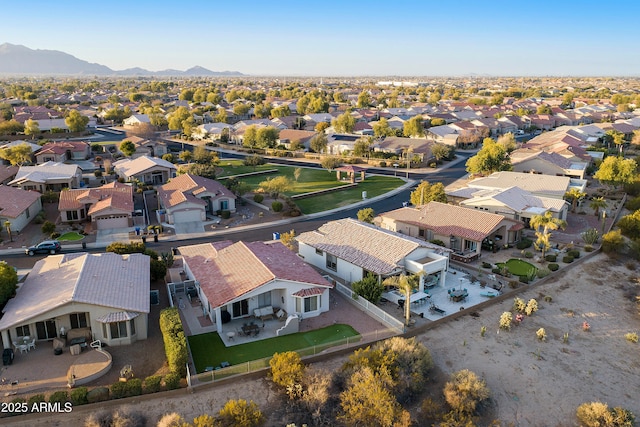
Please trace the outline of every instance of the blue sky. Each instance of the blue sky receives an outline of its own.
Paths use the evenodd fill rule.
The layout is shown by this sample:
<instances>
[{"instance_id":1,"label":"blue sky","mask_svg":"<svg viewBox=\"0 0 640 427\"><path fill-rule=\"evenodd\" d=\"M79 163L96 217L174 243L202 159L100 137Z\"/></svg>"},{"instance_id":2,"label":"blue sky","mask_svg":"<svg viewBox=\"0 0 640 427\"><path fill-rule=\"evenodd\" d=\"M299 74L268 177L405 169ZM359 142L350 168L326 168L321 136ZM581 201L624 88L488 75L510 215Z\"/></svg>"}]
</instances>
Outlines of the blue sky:
<instances>
[{"instance_id":1,"label":"blue sky","mask_svg":"<svg viewBox=\"0 0 640 427\"><path fill-rule=\"evenodd\" d=\"M514 1L373 1L230 1L184 0L180 1L114 0L102 3L71 0L63 2L32 0L27 3L13 2L2 6L0 43L21 44L33 49L60 50L87 61L99 63L116 70L138 66L154 71L170 68L185 69L199 65L214 71L234 70L253 75L290 76L461 76L473 73L500 76L640 76L639 36L634 22L640 11L640 3L625 0L616 2Z\"/></svg>"}]
</instances>

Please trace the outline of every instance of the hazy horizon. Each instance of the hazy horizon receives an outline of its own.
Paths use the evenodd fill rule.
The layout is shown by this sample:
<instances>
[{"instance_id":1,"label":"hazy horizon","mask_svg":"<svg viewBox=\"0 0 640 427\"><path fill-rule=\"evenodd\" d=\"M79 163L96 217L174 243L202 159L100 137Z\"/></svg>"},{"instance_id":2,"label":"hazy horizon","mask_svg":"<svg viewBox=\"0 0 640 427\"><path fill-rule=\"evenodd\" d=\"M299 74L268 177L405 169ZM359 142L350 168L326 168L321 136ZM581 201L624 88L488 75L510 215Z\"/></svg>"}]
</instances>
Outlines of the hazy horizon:
<instances>
[{"instance_id":1,"label":"hazy horizon","mask_svg":"<svg viewBox=\"0 0 640 427\"><path fill-rule=\"evenodd\" d=\"M104 65L116 71L137 67L153 71L172 69L184 70L198 65L213 71L237 71L251 76L332 77L469 77L640 77L640 57L636 54L638 37L633 26L613 27L613 22L640 10L640 6L629 1L617 2L616 7L578 7L560 2L540 1L533 4L461 1L454 8L446 4L423 4L402 0L381 6L376 3L325 1L319 6L284 0L275 5L247 0L241 6L194 0L187 0L178 4L144 0L129 3L122 0L113 0L107 7L86 9L85 3L74 1L52 7L50 2L33 0L27 9L14 2L3 6L5 42L30 48L62 51L89 62Z\"/></svg>"}]
</instances>

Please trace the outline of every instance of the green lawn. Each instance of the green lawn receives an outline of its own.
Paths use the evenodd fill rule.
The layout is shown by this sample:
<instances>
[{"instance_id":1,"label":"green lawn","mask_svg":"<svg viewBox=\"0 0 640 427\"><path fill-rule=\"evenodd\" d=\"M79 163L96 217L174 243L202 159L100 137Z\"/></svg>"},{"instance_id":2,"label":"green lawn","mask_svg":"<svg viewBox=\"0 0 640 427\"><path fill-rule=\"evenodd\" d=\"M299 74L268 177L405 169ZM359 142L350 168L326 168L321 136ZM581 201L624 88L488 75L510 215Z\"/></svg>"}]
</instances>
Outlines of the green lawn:
<instances>
[{"instance_id":1,"label":"green lawn","mask_svg":"<svg viewBox=\"0 0 640 427\"><path fill-rule=\"evenodd\" d=\"M261 340L257 340L249 343L229 347L225 347L218 334L216 332L187 337L197 372L203 372L207 366L218 366L224 361L228 361L232 366L247 362L272 356L275 352L296 351L315 346L328 346L340 344L346 338L360 337L359 335L350 325L337 324L317 330Z\"/></svg>"},{"instance_id":2,"label":"green lawn","mask_svg":"<svg viewBox=\"0 0 640 427\"><path fill-rule=\"evenodd\" d=\"M526 276L530 278L530 279L534 277L537 272L537 268L533 265L525 261L518 259L512 258L505 263L501 263L495 264L499 267L503 267L505 264L510 273L517 276Z\"/></svg>"},{"instance_id":3,"label":"green lawn","mask_svg":"<svg viewBox=\"0 0 640 427\"><path fill-rule=\"evenodd\" d=\"M367 197L370 198L378 196L393 190L405 183L399 178L383 176L367 176L364 182L360 182L356 188L352 188L323 195L297 200L296 203L300 208L304 214L309 214L329 210L335 208L349 205L361 201L363 191L367 191Z\"/></svg>"},{"instance_id":4,"label":"green lawn","mask_svg":"<svg viewBox=\"0 0 640 427\"><path fill-rule=\"evenodd\" d=\"M76 232L68 232L63 234L56 239L59 241L76 241L81 240L85 237L83 235Z\"/></svg>"},{"instance_id":5,"label":"green lawn","mask_svg":"<svg viewBox=\"0 0 640 427\"><path fill-rule=\"evenodd\" d=\"M225 160L220 161L217 167L223 169L223 172L217 177L223 177L249 173L273 169L276 167L271 164L266 164L254 167L250 166L244 166L241 160Z\"/></svg>"}]
</instances>

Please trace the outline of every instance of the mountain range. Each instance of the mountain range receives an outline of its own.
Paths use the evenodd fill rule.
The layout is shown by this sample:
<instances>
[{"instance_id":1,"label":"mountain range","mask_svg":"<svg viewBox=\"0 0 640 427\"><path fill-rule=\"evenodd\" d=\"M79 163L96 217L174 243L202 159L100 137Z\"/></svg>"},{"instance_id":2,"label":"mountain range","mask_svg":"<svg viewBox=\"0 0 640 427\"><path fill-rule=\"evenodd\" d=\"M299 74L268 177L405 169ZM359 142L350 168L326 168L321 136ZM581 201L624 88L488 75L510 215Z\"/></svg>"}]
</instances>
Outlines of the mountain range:
<instances>
[{"instance_id":1,"label":"mountain range","mask_svg":"<svg viewBox=\"0 0 640 427\"><path fill-rule=\"evenodd\" d=\"M104 65L84 61L64 52L55 50L34 50L24 46L5 43L0 45L0 75L49 75L126 76L242 76L243 74L237 71L212 71L200 66L196 66L183 71L170 69L154 72L139 67L122 70L114 70Z\"/></svg>"}]
</instances>

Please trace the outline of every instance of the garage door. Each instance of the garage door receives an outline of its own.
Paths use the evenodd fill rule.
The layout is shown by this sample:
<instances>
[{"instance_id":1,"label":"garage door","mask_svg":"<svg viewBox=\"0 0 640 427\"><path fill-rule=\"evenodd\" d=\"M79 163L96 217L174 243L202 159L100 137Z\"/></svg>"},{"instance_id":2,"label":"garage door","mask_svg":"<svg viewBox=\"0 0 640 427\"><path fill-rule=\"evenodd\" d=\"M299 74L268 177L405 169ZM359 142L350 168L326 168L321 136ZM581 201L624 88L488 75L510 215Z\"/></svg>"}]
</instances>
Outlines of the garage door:
<instances>
[{"instance_id":1,"label":"garage door","mask_svg":"<svg viewBox=\"0 0 640 427\"><path fill-rule=\"evenodd\" d=\"M202 210L192 209L194 210L187 210L176 212L174 214L174 223L180 223L189 222L202 221Z\"/></svg>"},{"instance_id":2,"label":"garage door","mask_svg":"<svg viewBox=\"0 0 640 427\"><path fill-rule=\"evenodd\" d=\"M113 215L109 217L96 218L97 229L101 229L126 228L129 226L128 215Z\"/></svg>"}]
</instances>

